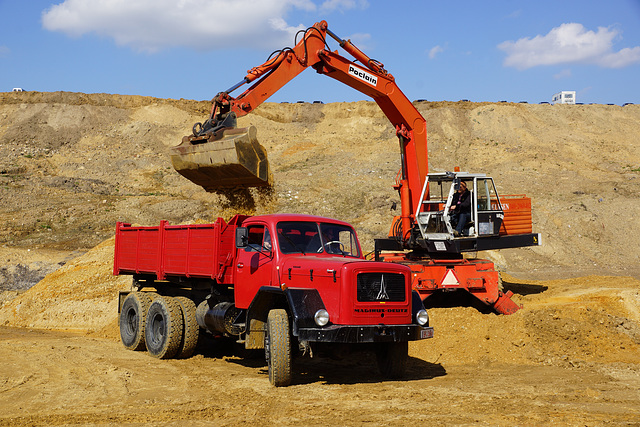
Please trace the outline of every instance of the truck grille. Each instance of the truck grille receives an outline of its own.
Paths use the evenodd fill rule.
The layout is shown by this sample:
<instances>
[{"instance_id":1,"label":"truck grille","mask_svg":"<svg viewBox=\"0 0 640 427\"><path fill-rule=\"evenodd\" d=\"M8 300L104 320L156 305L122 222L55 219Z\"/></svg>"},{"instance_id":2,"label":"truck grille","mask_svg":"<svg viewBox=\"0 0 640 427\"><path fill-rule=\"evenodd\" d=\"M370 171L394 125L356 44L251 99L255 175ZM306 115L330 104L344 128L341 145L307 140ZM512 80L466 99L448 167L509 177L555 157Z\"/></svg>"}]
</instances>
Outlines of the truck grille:
<instances>
[{"instance_id":1,"label":"truck grille","mask_svg":"<svg viewBox=\"0 0 640 427\"><path fill-rule=\"evenodd\" d=\"M405 300L405 279L404 275L395 273L361 273L357 275L357 302L374 302L378 301L401 302Z\"/></svg>"}]
</instances>

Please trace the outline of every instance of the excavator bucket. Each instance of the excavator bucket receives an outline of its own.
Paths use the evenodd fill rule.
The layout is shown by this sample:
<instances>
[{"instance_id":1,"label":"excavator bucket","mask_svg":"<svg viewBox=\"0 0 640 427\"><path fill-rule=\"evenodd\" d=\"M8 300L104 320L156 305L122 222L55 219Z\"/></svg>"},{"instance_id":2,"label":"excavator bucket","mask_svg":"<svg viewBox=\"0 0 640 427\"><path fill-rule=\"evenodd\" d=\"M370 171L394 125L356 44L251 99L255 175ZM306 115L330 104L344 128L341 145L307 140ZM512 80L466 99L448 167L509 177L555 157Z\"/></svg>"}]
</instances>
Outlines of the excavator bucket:
<instances>
[{"instance_id":1,"label":"excavator bucket","mask_svg":"<svg viewBox=\"0 0 640 427\"><path fill-rule=\"evenodd\" d=\"M272 179L265 149L258 142L256 137L257 131L255 127L251 126L247 128L228 128L200 136L184 136L180 145L171 148L171 161L176 171L194 183L201 186L208 192L224 191L231 189L254 187L267 187L272 185Z\"/></svg>"}]
</instances>

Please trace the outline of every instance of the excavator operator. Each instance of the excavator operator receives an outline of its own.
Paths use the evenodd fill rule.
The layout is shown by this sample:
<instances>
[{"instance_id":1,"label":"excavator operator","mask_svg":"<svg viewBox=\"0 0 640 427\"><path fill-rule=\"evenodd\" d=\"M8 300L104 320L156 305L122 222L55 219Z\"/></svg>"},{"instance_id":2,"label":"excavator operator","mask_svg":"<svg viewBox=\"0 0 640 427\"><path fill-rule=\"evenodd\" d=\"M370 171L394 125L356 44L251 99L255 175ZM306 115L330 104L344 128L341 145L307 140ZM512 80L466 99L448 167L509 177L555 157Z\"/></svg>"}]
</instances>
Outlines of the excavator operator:
<instances>
[{"instance_id":1,"label":"excavator operator","mask_svg":"<svg viewBox=\"0 0 640 427\"><path fill-rule=\"evenodd\" d=\"M452 225L455 229L454 234L456 236L460 236L465 226L469 221L471 217L471 192L468 190L467 185L464 181L461 181L457 191L453 197L452 204L450 209L453 211L451 219L452 219Z\"/></svg>"}]
</instances>

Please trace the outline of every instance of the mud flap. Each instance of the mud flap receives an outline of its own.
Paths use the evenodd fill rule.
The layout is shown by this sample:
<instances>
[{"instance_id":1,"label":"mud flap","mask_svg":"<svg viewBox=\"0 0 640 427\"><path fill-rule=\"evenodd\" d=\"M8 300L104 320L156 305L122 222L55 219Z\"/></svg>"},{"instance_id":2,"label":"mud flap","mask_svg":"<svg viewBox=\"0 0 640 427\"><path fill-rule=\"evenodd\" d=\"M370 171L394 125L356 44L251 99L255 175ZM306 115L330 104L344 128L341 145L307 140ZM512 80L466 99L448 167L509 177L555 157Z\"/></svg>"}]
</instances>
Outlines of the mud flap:
<instances>
[{"instance_id":1,"label":"mud flap","mask_svg":"<svg viewBox=\"0 0 640 427\"><path fill-rule=\"evenodd\" d=\"M197 137L193 136L184 136L181 144L170 149L171 160L175 170L194 183L201 186L208 192L224 191L230 189L256 187L267 187L272 185L272 179L267 158L266 150L258 143L256 128L252 126L248 128L231 128Z\"/></svg>"}]
</instances>

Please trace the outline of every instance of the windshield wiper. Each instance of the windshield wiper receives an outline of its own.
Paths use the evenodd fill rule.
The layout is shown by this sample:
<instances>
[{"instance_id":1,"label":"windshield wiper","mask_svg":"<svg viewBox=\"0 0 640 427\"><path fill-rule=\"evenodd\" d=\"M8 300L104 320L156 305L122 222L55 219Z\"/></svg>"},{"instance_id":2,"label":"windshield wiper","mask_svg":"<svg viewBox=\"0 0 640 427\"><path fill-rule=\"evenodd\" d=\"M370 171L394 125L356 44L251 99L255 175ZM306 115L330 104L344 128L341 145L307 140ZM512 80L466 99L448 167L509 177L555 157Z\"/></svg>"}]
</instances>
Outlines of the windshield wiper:
<instances>
[{"instance_id":1,"label":"windshield wiper","mask_svg":"<svg viewBox=\"0 0 640 427\"><path fill-rule=\"evenodd\" d=\"M301 248L290 238L286 235L280 231L278 231L278 235L283 237L296 249L301 253L304 255L306 255L305 251Z\"/></svg>"}]
</instances>

